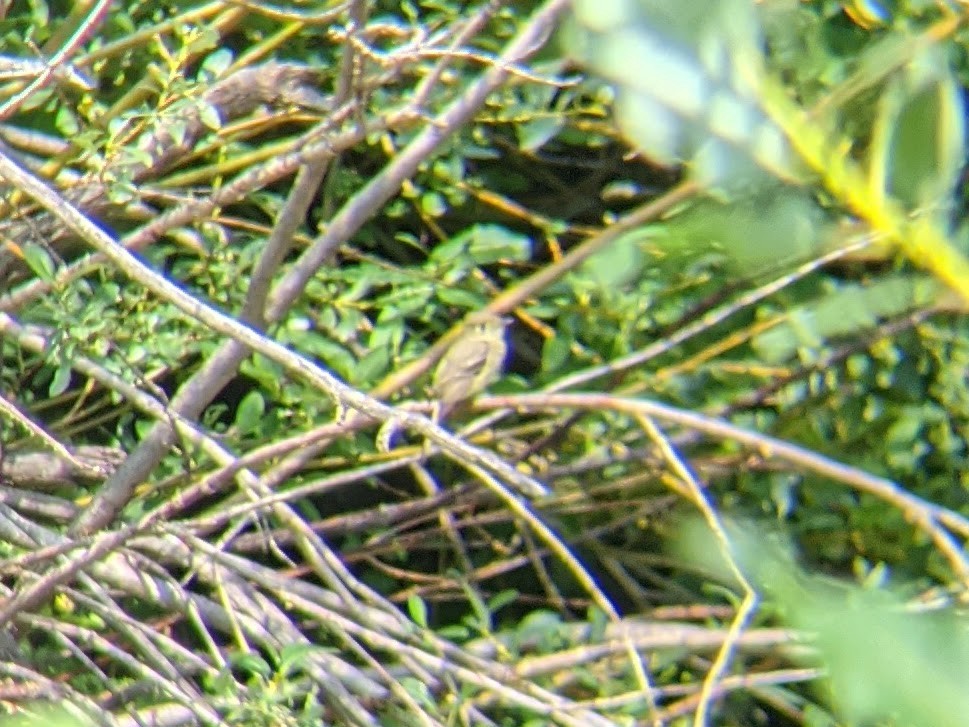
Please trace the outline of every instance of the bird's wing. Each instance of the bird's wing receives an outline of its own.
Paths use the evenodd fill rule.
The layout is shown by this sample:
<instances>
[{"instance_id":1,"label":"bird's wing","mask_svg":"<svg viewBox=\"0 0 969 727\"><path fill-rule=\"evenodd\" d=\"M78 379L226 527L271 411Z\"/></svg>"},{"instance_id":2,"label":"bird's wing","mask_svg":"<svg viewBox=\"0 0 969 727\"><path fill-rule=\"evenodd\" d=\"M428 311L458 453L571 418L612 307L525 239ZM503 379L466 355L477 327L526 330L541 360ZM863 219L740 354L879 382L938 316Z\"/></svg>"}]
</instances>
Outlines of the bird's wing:
<instances>
[{"instance_id":1,"label":"bird's wing","mask_svg":"<svg viewBox=\"0 0 969 727\"><path fill-rule=\"evenodd\" d=\"M441 372L447 374L447 379L472 375L481 369L486 363L491 350L491 346L488 341L467 341L457 350L452 350L442 363Z\"/></svg>"}]
</instances>

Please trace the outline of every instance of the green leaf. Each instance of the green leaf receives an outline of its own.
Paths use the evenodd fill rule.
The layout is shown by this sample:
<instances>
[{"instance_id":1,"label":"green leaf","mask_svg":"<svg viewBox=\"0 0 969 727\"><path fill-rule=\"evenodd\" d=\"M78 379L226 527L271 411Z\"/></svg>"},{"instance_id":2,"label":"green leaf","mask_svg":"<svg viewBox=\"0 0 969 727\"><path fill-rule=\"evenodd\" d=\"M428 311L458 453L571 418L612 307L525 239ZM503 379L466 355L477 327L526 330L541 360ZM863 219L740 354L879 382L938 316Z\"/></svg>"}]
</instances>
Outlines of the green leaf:
<instances>
[{"instance_id":1,"label":"green leaf","mask_svg":"<svg viewBox=\"0 0 969 727\"><path fill-rule=\"evenodd\" d=\"M538 118L515 126L516 135L521 149L528 151L535 151L539 149L555 136L564 127L564 118L560 116L548 116Z\"/></svg>"},{"instance_id":2,"label":"green leaf","mask_svg":"<svg viewBox=\"0 0 969 727\"><path fill-rule=\"evenodd\" d=\"M272 674L273 671L270 665L259 653L252 652L233 654L230 658L230 663L237 669L245 673L254 674L268 679Z\"/></svg>"},{"instance_id":3,"label":"green leaf","mask_svg":"<svg viewBox=\"0 0 969 727\"><path fill-rule=\"evenodd\" d=\"M579 267L577 274L585 276L604 291L621 289L641 276L644 264L644 256L641 243L650 236L646 229L638 229L622 235L609 245L589 258Z\"/></svg>"},{"instance_id":4,"label":"green leaf","mask_svg":"<svg viewBox=\"0 0 969 727\"><path fill-rule=\"evenodd\" d=\"M490 611L495 613L505 606L515 602L518 598L519 592L513 589L506 589L501 591L489 598L487 604Z\"/></svg>"},{"instance_id":5,"label":"green leaf","mask_svg":"<svg viewBox=\"0 0 969 727\"><path fill-rule=\"evenodd\" d=\"M242 435L253 433L259 431L266 409L265 400L259 390L252 390L243 397L237 409L235 420L235 425Z\"/></svg>"},{"instance_id":6,"label":"green leaf","mask_svg":"<svg viewBox=\"0 0 969 727\"><path fill-rule=\"evenodd\" d=\"M520 620L515 630L516 641L525 646L535 643L545 643L559 640L563 624L562 618L557 612L541 609L529 613Z\"/></svg>"},{"instance_id":7,"label":"green leaf","mask_svg":"<svg viewBox=\"0 0 969 727\"><path fill-rule=\"evenodd\" d=\"M407 600L407 608L412 621L422 628L428 628L428 613L426 603L418 596L412 593Z\"/></svg>"},{"instance_id":8,"label":"green leaf","mask_svg":"<svg viewBox=\"0 0 969 727\"><path fill-rule=\"evenodd\" d=\"M922 276L899 275L886 277L864 285L849 284L827 292L809 303L789 310L786 321L755 337L752 343L758 354L771 363L780 363L795 355L800 350L819 350L830 339L859 333L873 328L878 321L932 303L939 294L940 286L936 281Z\"/></svg>"},{"instance_id":9,"label":"green leaf","mask_svg":"<svg viewBox=\"0 0 969 727\"><path fill-rule=\"evenodd\" d=\"M72 375L72 370L69 362L61 362L56 369L48 388L48 393L50 397L56 397L66 391L70 384Z\"/></svg>"},{"instance_id":10,"label":"green leaf","mask_svg":"<svg viewBox=\"0 0 969 727\"><path fill-rule=\"evenodd\" d=\"M296 643L283 646L280 652L276 671L280 676L287 677L297 674L312 666L312 655L320 651L320 647L311 643Z\"/></svg>"},{"instance_id":11,"label":"green leaf","mask_svg":"<svg viewBox=\"0 0 969 727\"><path fill-rule=\"evenodd\" d=\"M228 47L222 47L208 54L202 62L201 67L213 79L221 77L231 64L233 60L233 53Z\"/></svg>"},{"instance_id":12,"label":"green leaf","mask_svg":"<svg viewBox=\"0 0 969 727\"><path fill-rule=\"evenodd\" d=\"M944 208L957 184L965 155L965 109L961 91L941 51L930 46L914 58L905 71L892 79L882 96L869 156L869 171L877 188L898 199L910 210L927 207L931 210Z\"/></svg>"},{"instance_id":13,"label":"green leaf","mask_svg":"<svg viewBox=\"0 0 969 727\"><path fill-rule=\"evenodd\" d=\"M414 700L419 704L428 708L432 708L436 706L434 697L427 683L414 677L404 677L399 680L399 683Z\"/></svg>"},{"instance_id":14,"label":"green leaf","mask_svg":"<svg viewBox=\"0 0 969 727\"><path fill-rule=\"evenodd\" d=\"M301 343L307 352L316 357L328 368L333 369L342 379L349 379L356 365L356 359L344 346L317 332L313 332L301 338Z\"/></svg>"},{"instance_id":15,"label":"green leaf","mask_svg":"<svg viewBox=\"0 0 969 727\"><path fill-rule=\"evenodd\" d=\"M530 259L532 252L532 242L530 238L524 235L512 232L503 226L488 224L474 225L470 230L468 251L476 264L488 264L504 260L515 261L524 261Z\"/></svg>"},{"instance_id":16,"label":"green leaf","mask_svg":"<svg viewBox=\"0 0 969 727\"><path fill-rule=\"evenodd\" d=\"M818 251L823 235L830 225L813 199L802 190L780 184L764 184L747 190L725 204L711 199L697 203L666 226L673 243L678 241L687 249L709 248L711 241L729 255L739 272L749 276L782 263L805 259Z\"/></svg>"},{"instance_id":17,"label":"green leaf","mask_svg":"<svg viewBox=\"0 0 969 727\"><path fill-rule=\"evenodd\" d=\"M172 115L172 118L166 118L164 125L165 131L169 134L175 145L180 146L185 144L188 129L186 122L176 116Z\"/></svg>"},{"instance_id":18,"label":"green leaf","mask_svg":"<svg viewBox=\"0 0 969 727\"><path fill-rule=\"evenodd\" d=\"M71 710L61 704L46 704L36 701L19 713L5 715L2 720L3 727L94 727L97 723L88 717L81 714L75 705Z\"/></svg>"},{"instance_id":19,"label":"green leaf","mask_svg":"<svg viewBox=\"0 0 969 727\"><path fill-rule=\"evenodd\" d=\"M76 135L80 132L80 125L74 111L68 107L64 106L60 106L55 117L55 126L62 135L72 137Z\"/></svg>"},{"instance_id":20,"label":"green leaf","mask_svg":"<svg viewBox=\"0 0 969 727\"><path fill-rule=\"evenodd\" d=\"M957 614L944 611L932 613L911 609L903 600L887 590L867 590L805 573L797 566L790 544L763 531L759 532L749 523L729 528L731 557L735 557L745 573L779 605L780 614L793 626L812 635L831 683L823 691L830 695L847 723L855 724L895 724L916 727L955 727L964 724L969 708L969 694L964 687L969 679L969 635ZM732 582L723 560L723 549L701 522L681 523L679 549L693 561L719 572L722 578Z\"/></svg>"},{"instance_id":21,"label":"green leaf","mask_svg":"<svg viewBox=\"0 0 969 727\"><path fill-rule=\"evenodd\" d=\"M466 310L473 310L481 307L485 302L481 295L460 288L450 287L441 287L437 292L437 298L444 304Z\"/></svg>"},{"instance_id":22,"label":"green leaf","mask_svg":"<svg viewBox=\"0 0 969 727\"><path fill-rule=\"evenodd\" d=\"M542 350L542 371L546 373L553 373L562 368L569 359L571 355L571 347L572 341L564 335L556 334L545 339Z\"/></svg>"},{"instance_id":23,"label":"green leaf","mask_svg":"<svg viewBox=\"0 0 969 727\"><path fill-rule=\"evenodd\" d=\"M422 194L420 200L421 210L430 217L435 218L440 217L446 213L448 209L447 203L443 196L437 192L427 192Z\"/></svg>"},{"instance_id":24,"label":"green leaf","mask_svg":"<svg viewBox=\"0 0 969 727\"><path fill-rule=\"evenodd\" d=\"M217 131L222 127L222 120L216 107L203 101L197 101L197 107L200 121L210 130Z\"/></svg>"},{"instance_id":25,"label":"green leaf","mask_svg":"<svg viewBox=\"0 0 969 727\"><path fill-rule=\"evenodd\" d=\"M359 360L352 373L351 382L358 386L376 381L386 373L390 364L390 349L384 345L380 347L372 349Z\"/></svg>"},{"instance_id":26,"label":"green leaf","mask_svg":"<svg viewBox=\"0 0 969 727\"><path fill-rule=\"evenodd\" d=\"M49 283L53 282L56 270L52 259L46 248L35 243L27 243L22 248L25 262L30 269L42 280Z\"/></svg>"}]
</instances>

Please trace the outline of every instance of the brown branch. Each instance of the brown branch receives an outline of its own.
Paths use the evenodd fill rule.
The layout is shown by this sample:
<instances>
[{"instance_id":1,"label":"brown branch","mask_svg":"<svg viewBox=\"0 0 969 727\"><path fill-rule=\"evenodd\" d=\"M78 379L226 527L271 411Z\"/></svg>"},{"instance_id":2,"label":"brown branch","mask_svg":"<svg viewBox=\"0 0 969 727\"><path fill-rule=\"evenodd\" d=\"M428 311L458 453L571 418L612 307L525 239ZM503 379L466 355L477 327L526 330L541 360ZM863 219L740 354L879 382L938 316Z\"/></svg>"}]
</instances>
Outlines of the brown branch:
<instances>
[{"instance_id":1,"label":"brown branch","mask_svg":"<svg viewBox=\"0 0 969 727\"><path fill-rule=\"evenodd\" d=\"M0 480L14 487L30 490L47 492L99 478L108 478L125 459L125 453L118 448L83 445L70 450L78 464L46 451L7 451L0 462Z\"/></svg>"},{"instance_id":2,"label":"brown branch","mask_svg":"<svg viewBox=\"0 0 969 727\"><path fill-rule=\"evenodd\" d=\"M207 107L215 111L221 124L246 116L262 105L286 108L295 106L323 112L330 112L329 101L315 89L322 79L318 71L302 65L274 62L243 69L216 83L196 100L172 113L161 112L156 127L142 135L135 145L146 157L132 162L130 156L108 159L96 177L83 178L62 192L64 198L92 218L107 219L118 206L111 201L107 184L102 180L107 176L122 176L137 183L155 178L189 154L201 138L211 131L202 112ZM56 218L48 214L37 214L29 217L9 219L0 229L0 235L21 245L30 240L36 240L57 249L73 236ZM0 246L0 280L8 285L26 270L19 258L7 248ZM172 131L176 126L181 130L177 140Z\"/></svg>"}]
</instances>

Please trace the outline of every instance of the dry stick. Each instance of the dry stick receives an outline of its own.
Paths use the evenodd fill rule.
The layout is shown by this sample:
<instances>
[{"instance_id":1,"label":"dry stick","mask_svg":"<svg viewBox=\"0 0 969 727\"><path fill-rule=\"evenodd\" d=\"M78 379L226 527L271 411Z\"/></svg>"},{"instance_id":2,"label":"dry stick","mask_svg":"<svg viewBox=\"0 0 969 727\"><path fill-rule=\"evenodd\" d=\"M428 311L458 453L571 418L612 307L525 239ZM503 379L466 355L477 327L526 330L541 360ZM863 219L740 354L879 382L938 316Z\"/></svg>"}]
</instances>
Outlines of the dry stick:
<instances>
[{"instance_id":1,"label":"dry stick","mask_svg":"<svg viewBox=\"0 0 969 727\"><path fill-rule=\"evenodd\" d=\"M645 204L624 216L604 230L572 250L559 261L544 267L526 280L512 287L494 299L487 307L487 311L497 314L508 313L561 278L591 256L614 242L621 236L653 220L677 204L693 196L699 189L694 182L684 182L658 199ZM464 327L463 322L444 335L418 359L388 376L371 391L372 395L378 398L384 398L409 384L428 371L437 359L461 333Z\"/></svg>"},{"instance_id":2,"label":"dry stick","mask_svg":"<svg viewBox=\"0 0 969 727\"><path fill-rule=\"evenodd\" d=\"M132 566L129 557L116 554L104 563L95 562L108 552L116 550L121 542L135 532L137 528L129 527L120 531L99 537L94 547L84 557L91 565L95 576L101 581L130 594L136 595L164 609L170 609L180 612L194 609L199 618L223 630L227 628L231 620L228 614L205 597L185 593L178 584L170 581L161 581L154 577L150 567L139 569ZM63 537L25 523L31 527L31 536L4 531L5 539L25 547L35 547L36 542L50 544ZM373 695L373 688L362 683L359 676L354 677L350 667L323 653L324 662L330 672L342 679L354 680L358 688L362 687ZM258 638L261 644L271 644L278 649L285 643L278 640L279 635L263 629L259 620L245 617L247 633ZM178 561L183 568L194 555L186 551L185 557ZM157 548L152 551L159 553L153 562L162 562L164 555ZM325 598L332 598L332 593L324 592ZM16 513L9 513L16 520ZM0 520L1 526L6 520Z\"/></svg>"},{"instance_id":3,"label":"dry stick","mask_svg":"<svg viewBox=\"0 0 969 727\"><path fill-rule=\"evenodd\" d=\"M105 21L112 4L112 0L101 0L91 9L87 17L65 44L49 61L43 72L17 94L13 96L0 106L0 121L5 120L15 113L31 94L43 88L54 76L58 68L67 61L70 56L88 37L97 27Z\"/></svg>"},{"instance_id":4,"label":"dry stick","mask_svg":"<svg viewBox=\"0 0 969 727\"><path fill-rule=\"evenodd\" d=\"M309 644L309 639L300 630L281 606L268 600L265 595L252 587L251 579L236 571L229 572L207 557L199 573L215 590L220 599L226 626L222 629L237 635L236 641L241 649L248 649L247 633L253 633L252 629L243 628L244 621L251 620L263 625L276 640L286 644ZM375 725L373 719L354 696L349 693L343 677L354 668L333 653L315 654L315 667L310 673L323 688L326 694L325 699L345 723ZM331 626L331 632L352 644L352 637L337 627ZM192 550L189 557L192 563L198 562L198 554ZM334 680L333 675L344 675ZM186 536L185 540L192 541L191 536Z\"/></svg>"},{"instance_id":5,"label":"dry stick","mask_svg":"<svg viewBox=\"0 0 969 727\"><path fill-rule=\"evenodd\" d=\"M725 696L732 691L742 689L752 689L758 686L771 686L802 683L817 680L827 676L826 670L819 668L796 668L792 669L780 669L765 673L736 675L728 676L719 683L714 696ZM661 688L663 695L675 696L687 692L694 692L691 696L685 698L662 710L660 717L664 723L675 723L676 718L683 716L694 710L700 696L693 684L687 685L674 685Z\"/></svg>"},{"instance_id":6,"label":"dry stick","mask_svg":"<svg viewBox=\"0 0 969 727\"><path fill-rule=\"evenodd\" d=\"M894 505L909 517L914 524L930 536L964 584L969 584L969 562L959 546L939 524L946 526L964 538L969 539L969 520L955 512L913 495L892 481L831 459L792 443L734 425L729 422L645 399L630 400L604 394L582 393L566 394L550 393L483 397L479 404L522 410L532 410L572 408L594 411L609 409L626 412L634 416L643 415L674 423L683 427L697 430L718 438L736 441L751 447L763 457L781 459L873 495Z\"/></svg>"},{"instance_id":7,"label":"dry stick","mask_svg":"<svg viewBox=\"0 0 969 727\"><path fill-rule=\"evenodd\" d=\"M294 588L297 584L289 582L277 573L263 566L251 564L247 577L267 590L278 591L278 596L324 624L338 625L361 640L390 653L402 652L410 656L436 674L456 673L469 684L499 693L511 703L534 709L543 714L554 713L558 710L565 713L579 709L578 705L533 683L526 682L518 689L511 685L521 681L513 669L503 664L485 660L465 652L463 648L431 636L431 643L421 636L415 637L390 625L388 629L374 630L349 620L342 613ZM202 540L198 545L213 560L227 565L243 560L236 556L219 551ZM566 723L578 726L586 724L606 724L604 718L588 713L583 716L588 722L569 718ZM437 654L429 650L436 647Z\"/></svg>"},{"instance_id":8,"label":"dry stick","mask_svg":"<svg viewBox=\"0 0 969 727\"><path fill-rule=\"evenodd\" d=\"M215 605L203 597L184 594L178 584L167 582L159 582L151 576L151 567L140 571L130 566L127 560L118 561L116 557L113 562L94 565L95 572L100 580L128 593L136 594L162 607L182 611L187 608L191 611L193 604L200 618L225 630L227 621L232 622L225 609L213 610ZM353 669L328 654L318 655L331 674L354 683L374 696L373 689L363 684L360 675L355 676L347 669ZM284 642L277 641L279 634L267 632L260 627L260 620L247 617L245 631L259 638L260 643L273 643L275 648L280 648ZM179 594L173 598L172 591Z\"/></svg>"},{"instance_id":9,"label":"dry stick","mask_svg":"<svg viewBox=\"0 0 969 727\"><path fill-rule=\"evenodd\" d=\"M265 317L267 321L275 321L286 311L321 265L384 204L448 136L469 120L491 92L500 86L509 73L501 65L487 71L430 126L423 131L379 174L351 199L331 221L326 231L301 257L272 293ZM137 483L146 479L171 443L170 428L159 423L120 469L105 485L75 527L77 532L91 531L109 522L129 499ZM518 63L552 27L567 5L566 0L550 0L536 15L502 55L503 66ZM341 388L346 389L346 397L337 394L334 398L343 404L385 421L392 414L390 410L345 387L334 378L303 362L292 361L291 373L301 377L317 377L314 383L332 395ZM249 353L246 346L260 350L251 344L260 341L260 337L226 334L235 340L222 346L205 365L217 379L230 379L238 365ZM232 321L180 293L174 286L167 285L154 290L174 302L173 294L181 298L180 308L215 329ZM187 408L200 412L199 402L212 395L209 385L186 388L175 398ZM505 478L532 493L543 490L535 482L502 465ZM99 236L104 247L96 246L117 264L130 256L108 244L104 236ZM496 466L499 460L480 451L474 453L461 446L462 452L451 451L459 457L470 455L475 461L484 456L486 465ZM279 344L267 342L271 348L259 352L274 357L269 350L291 357ZM416 417L399 415L408 427L421 426ZM154 236L157 225L143 228L143 235ZM429 438L440 437L444 430L436 430ZM235 329L240 333L238 325L231 325L219 332ZM447 434L445 440L456 441Z\"/></svg>"},{"instance_id":10,"label":"dry stick","mask_svg":"<svg viewBox=\"0 0 969 727\"><path fill-rule=\"evenodd\" d=\"M771 397L793 383L804 380L813 373L828 371L841 364L853 354L865 351L878 342L892 339L901 333L918 326L933 316L947 312L942 306L920 309L896 318L888 320L863 336L833 350L828 350L815 362L808 364L802 364L762 386L748 392L731 401L706 410L707 415L726 418L737 412L761 406Z\"/></svg>"},{"instance_id":11,"label":"dry stick","mask_svg":"<svg viewBox=\"0 0 969 727\"><path fill-rule=\"evenodd\" d=\"M662 339L628 355L607 363L581 370L560 379L547 386L543 391L554 392L561 391L607 375L613 375L640 365L669 351L678 345L720 323L741 310L781 290L827 264L868 246L872 239L869 234L859 239L809 261L789 272L765 284L747 292L719 307L708 311L696 320ZM492 425L508 413L499 411L486 416L471 424L462 434ZM545 440L552 441L557 434L554 430ZM570 425L568 421L559 427L559 433ZM664 197L650 204L658 204L664 201ZM591 242L599 240L595 237Z\"/></svg>"},{"instance_id":12,"label":"dry stick","mask_svg":"<svg viewBox=\"0 0 969 727\"><path fill-rule=\"evenodd\" d=\"M703 681L694 720L694 727L706 727L708 714L715 689L728 667L730 658L745 627L752 617L758 601L757 594L733 555L730 539L714 508L708 499L703 488L668 438L650 417L640 415L636 417L644 431L656 446L706 521L720 546L722 555L729 570L743 590L743 599L734 616L731 625L712 665ZM654 721L660 719L653 704Z\"/></svg>"},{"instance_id":13,"label":"dry stick","mask_svg":"<svg viewBox=\"0 0 969 727\"><path fill-rule=\"evenodd\" d=\"M254 272L243 310L243 319L258 325L265 323L265 300L271 280L290 245L296 229L305 217L329 163L329 157L306 165L301 169L281 215L274 227L270 240ZM334 105L340 105L349 100L356 61L352 43L348 43L341 61L342 66ZM423 722L427 722L426 716L411 695L393 681L387 681L391 692ZM349 7L350 24L347 31L352 37L365 23L365 3L361 0L354 0ZM348 649L366 662L370 659L346 633L339 634ZM292 534L298 543L306 525L293 516L289 521L293 525ZM256 484L263 497L252 493L249 499L255 503L270 498L269 491L263 484ZM235 535L234 530L222 535L221 541L227 541ZM343 574L327 568L332 578L337 579ZM218 391L220 387L213 387L211 391ZM326 568L322 562L316 566Z\"/></svg>"},{"instance_id":14,"label":"dry stick","mask_svg":"<svg viewBox=\"0 0 969 727\"><path fill-rule=\"evenodd\" d=\"M218 322L222 322L217 318L213 318L206 316L202 319L204 320L208 318L207 322L212 323L213 321ZM198 313L199 312L194 304L188 305L188 310Z\"/></svg>"},{"instance_id":15,"label":"dry stick","mask_svg":"<svg viewBox=\"0 0 969 727\"><path fill-rule=\"evenodd\" d=\"M206 454L225 468L232 468L233 473L243 469L236 458L215 439L199 429L196 424L185 419L148 394L90 360L79 356L72 359L72 368L100 383L107 389L119 394L148 416L172 423L179 435L198 447ZM29 332L7 315L0 312L0 334L14 338L21 347L39 353L48 349L47 342L42 336Z\"/></svg>"},{"instance_id":16,"label":"dry stick","mask_svg":"<svg viewBox=\"0 0 969 727\"><path fill-rule=\"evenodd\" d=\"M433 666L453 662L472 666L477 673L490 675L496 679L508 681L509 670L506 666L466 655L461 648L439 639L432 634L423 634L411 623L389 619L387 614L379 614L377 628L348 620L344 614L347 608L330 593L323 591L317 586L289 579L268 567L221 551L204 541L196 541L195 546L206 554L211 561L231 570L246 580L266 590L277 594L279 598L315 617L322 625L340 629L391 654L398 654L421 661L434 658ZM435 650L437 655L429 654L426 650ZM526 685L529 690L536 689L533 685ZM516 694L510 689L509 694Z\"/></svg>"},{"instance_id":17,"label":"dry stick","mask_svg":"<svg viewBox=\"0 0 969 727\"><path fill-rule=\"evenodd\" d=\"M453 51L471 40L486 24L504 3L504 0L489 0L480 10L461 27L450 46L449 50ZM417 108L423 108L427 102L444 72L454 59L452 55L446 53L428 74L420 80L412 96L412 104Z\"/></svg>"},{"instance_id":18,"label":"dry stick","mask_svg":"<svg viewBox=\"0 0 969 727\"><path fill-rule=\"evenodd\" d=\"M571 623L561 625L559 635L575 647L548 654L521 656L514 666L519 674L535 679L553 674L557 671L574 670L593 661L610 658L621 653L620 635L623 628L633 640L638 650L656 652L672 649L706 651L721 648L728 636L727 629L684 623L660 621L646 621L636 618L629 618L622 627L607 625L603 633L594 638L588 623ZM754 651L777 649L804 642L804 637L792 629L772 628L760 628L745 632L737 642L737 646ZM479 639L463 647L480 658L494 658L498 656L498 645L492 640Z\"/></svg>"},{"instance_id":19,"label":"dry stick","mask_svg":"<svg viewBox=\"0 0 969 727\"><path fill-rule=\"evenodd\" d=\"M204 198L192 198L161 214L156 214L151 221L121 239L121 244L130 249L140 249L152 243L174 228L203 219L219 208L239 202L257 190L294 174L305 164L326 159L357 144L366 134L387 128L386 120L376 120L365 130L357 129L340 133L334 130L355 110L352 103L336 109L323 121L293 141L288 151L243 172ZM66 286L70 282L99 268L105 263L105 257L95 251L60 269L52 281L36 279L22 285L14 291L0 295L0 310L14 310L58 287ZM235 75L242 75L256 69L248 69ZM103 195L103 190L95 189L98 193Z\"/></svg>"},{"instance_id":20,"label":"dry stick","mask_svg":"<svg viewBox=\"0 0 969 727\"><path fill-rule=\"evenodd\" d=\"M143 646L143 651L150 651L154 660L158 662L157 669L173 679L184 677L186 668L210 677L217 677L221 664L214 666L196 653L194 645L188 646L178 642L175 637L166 635L151 621L146 622L142 619L124 611L117 603L104 585L91 576L85 576L83 583L95 596L75 588L66 589L66 593L73 601L101 617L115 631Z\"/></svg>"},{"instance_id":21,"label":"dry stick","mask_svg":"<svg viewBox=\"0 0 969 727\"><path fill-rule=\"evenodd\" d=\"M122 238L121 243L129 249L140 249L150 244L172 229L204 218L219 207L234 204L244 199L254 191L293 174L306 164L328 159L340 152L350 148L371 132L388 128L385 120L376 121L366 129L357 129L329 136L335 125L346 119L354 109L354 104L348 104L333 111L327 119L297 139L293 144L294 150L277 156L272 160L240 174L206 198L189 200L170 210L157 216L149 223ZM95 270L104 264L105 256L92 252L58 271L53 281L36 279L21 286L14 292L0 294L0 311L15 310L58 286L65 286L72 281Z\"/></svg>"},{"instance_id":22,"label":"dry stick","mask_svg":"<svg viewBox=\"0 0 969 727\"><path fill-rule=\"evenodd\" d=\"M188 313L210 326L275 359L289 360L286 369L299 376L305 377L343 402L379 418L386 418L391 412L358 393L347 389L330 376L292 355L276 343L269 342L181 292L178 288L152 274L124 251L115 247L111 240L75 210L65 205L44 185L6 158L0 158L0 172L42 203L69 227L129 274ZM492 455L466 447L421 418L407 417L405 423L451 450L458 459L475 461L534 491L537 483L521 476ZM535 17L531 30L546 29L564 7L564 1L549 3L544 12ZM99 526L89 518L74 525L78 531ZM525 32L517 44L532 48L533 38ZM431 148L441 141L434 130L423 137L432 141ZM483 100L490 88L479 84L475 88ZM490 74L495 87L500 84L501 73ZM109 504L109 509L114 510L123 504L126 498ZM468 105L461 111L469 116L474 110ZM471 94L470 101L477 100L475 94ZM345 217L351 217L352 206ZM104 518L103 509L98 517ZM454 115L452 121L460 121Z\"/></svg>"},{"instance_id":23,"label":"dry stick","mask_svg":"<svg viewBox=\"0 0 969 727\"><path fill-rule=\"evenodd\" d=\"M342 3L333 8L323 12L316 10L309 10L301 12L270 7L261 2L256 2L252 0L223 0L224 4L236 5L257 14L278 22L297 23L304 25L317 25L330 24L346 10L349 3Z\"/></svg>"},{"instance_id":24,"label":"dry stick","mask_svg":"<svg viewBox=\"0 0 969 727\"><path fill-rule=\"evenodd\" d=\"M0 413L6 413L9 418L17 422L28 431L45 443L59 458L73 466L78 472L87 473L94 477L98 477L99 471L87 462L77 458L68 448L47 432L27 415L19 410L17 406L0 395Z\"/></svg>"},{"instance_id":25,"label":"dry stick","mask_svg":"<svg viewBox=\"0 0 969 727\"><path fill-rule=\"evenodd\" d=\"M150 526L157 518L153 518L164 511L160 508L149 515L136 525L114 533L109 537L101 538L72 564L63 565L54 576L39 580L19 593L15 603L7 604L9 608L0 610L0 623L17 612L32 606L47 597L58 584L69 579L81 568L96 562L106 555L116 550L129 539ZM195 431L190 424L182 420L149 396L121 381L115 381L116 377L79 358L74 363L76 369L99 378L114 390L124 392L137 404L141 404L144 410L162 419L169 418L194 441L200 444L215 461L224 464L231 464L235 459L222 449L218 443L206 436ZM7 330L14 329L20 331L21 343L30 343L43 348L43 341L24 333L5 316L0 316L0 323L6 323ZM248 472L241 472L245 484L252 485L255 481L255 476ZM333 695L337 700L341 699L340 695Z\"/></svg>"},{"instance_id":26,"label":"dry stick","mask_svg":"<svg viewBox=\"0 0 969 727\"><path fill-rule=\"evenodd\" d=\"M669 351L674 347L724 321L739 311L768 297L826 265L840 258L862 249L871 244L871 236L867 235L851 243L804 263L793 270L761 286L742 294L728 303L709 311L693 322L640 350L605 364L585 369L558 380L546 388L547 392L557 392L587 383L601 377L614 374L643 364Z\"/></svg>"},{"instance_id":27,"label":"dry stick","mask_svg":"<svg viewBox=\"0 0 969 727\"><path fill-rule=\"evenodd\" d=\"M191 9L150 26L136 30L115 41L109 42L75 59L75 66L90 66L99 60L121 56L125 51L147 45L173 30L196 25L211 25L212 21L211 17L224 12L226 3L222 0L216 0L205 5Z\"/></svg>"},{"instance_id":28,"label":"dry stick","mask_svg":"<svg viewBox=\"0 0 969 727\"><path fill-rule=\"evenodd\" d=\"M296 231L302 223L329 166L330 158L324 158L309 163L301 167L259 259L254 267L240 316L241 320L257 328L265 326L264 310L271 283L292 244ZM189 383L199 387L209 374L203 369ZM250 487L244 491L250 500L257 500L258 496ZM215 392L219 390L218 384L210 379L211 385L208 390ZM231 530L222 537L230 538L235 535ZM338 104L344 100L345 93L337 97ZM361 4L357 0L352 6L356 8ZM241 520L238 527L244 527ZM211 397L205 396L206 402Z\"/></svg>"},{"instance_id":29,"label":"dry stick","mask_svg":"<svg viewBox=\"0 0 969 727\"><path fill-rule=\"evenodd\" d=\"M691 183L686 183L626 215L608 228L572 250L562 260L545 268L499 297L488 309L494 312L508 312L572 270L589 257L615 241L620 236L653 219L695 193L696 187ZM208 475L209 485L199 489L204 491L209 487L215 487L222 478L231 476L242 463L249 466L284 453L285 447L290 446L296 454L263 475L263 482L271 488L301 468L307 460L315 456L318 449L326 446L329 440L343 432L339 425L329 424L319 428L315 431L292 438L289 446L281 442L266 446L264 455L257 452L251 452L242 458L239 465L233 465ZM447 333L419 359L389 376L372 390L371 394L378 398L384 398L407 385L427 371L463 329L463 322ZM348 430L354 427L353 421L344 425Z\"/></svg>"},{"instance_id":30,"label":"dry stick","mask_svg":"<svg viewBox=\"0 0 969 727\"><path fill-rule=\"evenodd\" d=\"M163 675L158 668L145 663L145 657L137 658L98 632L52 618L33 615L24 619L24 623L30 627L42 629L61 643L76 659L87 667L90 673L96 674L101 681L105 690L113 693L118 688L104 672L75 642L79 642L102 658L107 657L130 673L149 683L173 700L192 710L203 724L220 725L219 714L188 681L177 676ZM96 607L94 613L101 613L114 627L113 618ZM133 633L128 629L121 629L124 636L131 639ZM102 709L101 714L109 714Z\"/></svg>"}]
</instances>

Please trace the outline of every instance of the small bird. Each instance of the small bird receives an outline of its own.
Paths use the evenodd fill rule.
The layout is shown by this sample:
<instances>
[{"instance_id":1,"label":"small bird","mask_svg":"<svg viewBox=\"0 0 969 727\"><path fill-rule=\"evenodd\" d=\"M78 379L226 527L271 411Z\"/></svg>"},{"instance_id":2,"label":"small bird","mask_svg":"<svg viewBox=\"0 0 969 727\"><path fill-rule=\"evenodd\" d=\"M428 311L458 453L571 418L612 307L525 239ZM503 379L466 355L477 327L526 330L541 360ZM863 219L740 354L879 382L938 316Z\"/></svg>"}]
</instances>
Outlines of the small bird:
<instances>
[{"instance_id":1,"label":"small bird","mask_svg":"<svg viewBox=\"0 0 969 727\"><path fill-rule=\"evenodd\" d=\"M432 380L432 392L438 402L438 417L446 415L457 405L470 399L482 391L500 375L507 352L505 333L509 320L490 314L473 323L450 347L439 361Z\"/></svg>"}]
</instances>

